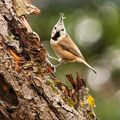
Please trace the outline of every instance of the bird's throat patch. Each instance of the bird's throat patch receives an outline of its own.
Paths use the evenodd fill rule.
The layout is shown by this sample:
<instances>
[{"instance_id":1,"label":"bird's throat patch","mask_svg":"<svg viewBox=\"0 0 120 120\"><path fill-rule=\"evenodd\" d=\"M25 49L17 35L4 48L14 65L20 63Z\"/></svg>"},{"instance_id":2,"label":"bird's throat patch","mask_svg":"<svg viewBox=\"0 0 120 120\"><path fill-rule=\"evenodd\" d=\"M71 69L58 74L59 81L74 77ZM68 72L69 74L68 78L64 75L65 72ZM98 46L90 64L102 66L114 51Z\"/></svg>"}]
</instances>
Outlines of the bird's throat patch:
<instances>
[{"instance_id":1,"label":"bird's throat patch","mask_svg":"<svg viewBox=\"0 0 120 120\"><path fill-rule=\"evenodd\" d=\"M57 41L57 38L61 37L60 36L60 32L59 31L55 33L57 34L53 35L55 36L51 38L55 41Z\"/></svg>"}]
</instances>

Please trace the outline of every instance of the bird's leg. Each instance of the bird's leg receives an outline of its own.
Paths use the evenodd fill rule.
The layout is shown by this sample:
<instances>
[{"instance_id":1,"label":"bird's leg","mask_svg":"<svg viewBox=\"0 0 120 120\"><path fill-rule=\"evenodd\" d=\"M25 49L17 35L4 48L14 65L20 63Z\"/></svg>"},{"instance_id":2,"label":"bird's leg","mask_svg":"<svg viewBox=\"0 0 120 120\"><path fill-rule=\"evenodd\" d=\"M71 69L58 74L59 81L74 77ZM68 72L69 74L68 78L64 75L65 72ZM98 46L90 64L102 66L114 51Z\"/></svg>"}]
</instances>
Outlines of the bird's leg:
<instances>
[{"instance_id":1,"label":"bird's leg","mask_svg":"<svg viewBox=\"0 0 120 120\"><path fill-rule=\"evenodd\" d=\"M50 56L50 55L47 51L48 56L50 59L54 59L54 60L58 61L58 58L57 58Z\"/></svg>"},{"instance_id":2,"label":"bird's leg","mask_svg":"<svg viewBox=\"0 0 120 120\"><path fill-rule=\"evenodd\" d=\"M56 68L57 67L65 62L65 61L60 58L58 60L57 58L58 64L55 65L50 62L48 58L47 61L51 66Z\"/></svg>"},{"instance_id":3,"label":"bird's leg","mask_svg":"<svg viewBox=\"0 0 120 120\"><path fill-rule=\"evenodd\" d=\"M50 63L48 64L52 67L50 67L53 71L55 74L56 70L56 66L49 61L49 59L47 59L47 63Z\"/></svg>"},{"instance_id":4,"label":"bird's leg","mask_svg":"<svg viewBox=\"0 0 120 120\"><path fill-rule=\"evenodd\" d=\"M54 67L54 72L56 72L56 68L60 65L66 62L60 58L59 59L54 57L50 56L48 52L47 51L48 57L47 62L52 66L50 67ZM59 62L58 63L57 65L52 64L49 60L49 58L53 59Z\"/></svg>"},{"instance_id":5,"label":"bird's leg","mask_svg":"<svg viewBox=\"0 0 120 120\"><path fill-rule=\"evenodd\" d=\"M54 67L56 66L52 64L49 60L48 58L47 61L52 67Z\"/></svg>"},{"instance_id":6,"label":"bird's leg","mask_svg":"<svg viewBox=\"0 0 120 120\"><path fill-rule=\"evenodd\" d=\"M58 61L58 59L54 57L50 56L48 57L50 58Z\"/></svg>"},{"instance_id":7,"label":"bird's leg","mask_svg":"<svg viewBox=\"0 0 120 120\"><path fill-rule=\"evenodd\" d=\"M56 65L54 66L57 67L65 62L65 61L60 58L58 60L59 63Z\"/></svg>"},{"instance_id":8,"label":"bird's leg","mask_svg":"<svg viewBox=\"0 0 120 120\"><path fill-rule=\"evenodd\" d=\"M53 59L59 62L58 63L58 64L54 66L58 66L65 62L65 61L60 58L56 58L51 56L50 55L47 51L48 57L49 58ZM50 61L49 62L50 64Z\"/></svg>"}]
</instances>

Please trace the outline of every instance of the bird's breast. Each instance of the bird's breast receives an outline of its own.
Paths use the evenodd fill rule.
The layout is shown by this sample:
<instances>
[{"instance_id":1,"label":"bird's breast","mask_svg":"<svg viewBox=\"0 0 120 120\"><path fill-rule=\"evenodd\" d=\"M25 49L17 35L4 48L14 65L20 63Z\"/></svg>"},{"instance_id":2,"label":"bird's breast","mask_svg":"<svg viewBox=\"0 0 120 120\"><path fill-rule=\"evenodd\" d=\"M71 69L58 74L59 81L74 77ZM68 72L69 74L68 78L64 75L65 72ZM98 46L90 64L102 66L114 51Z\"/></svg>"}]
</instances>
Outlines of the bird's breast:
<instances>
[{"instance_id":1,"label":"bird's breast","mask_svg":"<svg viewBox=\"0 0 120 120\"><path fill-rule=\"evenodd\" d=\"M63 51L61 47L60 47L58 43L60 42L51 40L50 42L51 46L55 52L57 56L61 58L61 51Z\"/></svg>"},{"instance_id":2,"label":"bird's breast","mask_svg":"<svg viewBox=\"0 0 120 120\"><path fill-rule=\"evenodd\" d=\"M51 46L55 52L57 56L63 60L67 61L71 61L71 62L75 61L77 56L76 56L70 52L63 49L59 44L59 42L52 42L51 40Z\"/></svg>"}]
</instances>

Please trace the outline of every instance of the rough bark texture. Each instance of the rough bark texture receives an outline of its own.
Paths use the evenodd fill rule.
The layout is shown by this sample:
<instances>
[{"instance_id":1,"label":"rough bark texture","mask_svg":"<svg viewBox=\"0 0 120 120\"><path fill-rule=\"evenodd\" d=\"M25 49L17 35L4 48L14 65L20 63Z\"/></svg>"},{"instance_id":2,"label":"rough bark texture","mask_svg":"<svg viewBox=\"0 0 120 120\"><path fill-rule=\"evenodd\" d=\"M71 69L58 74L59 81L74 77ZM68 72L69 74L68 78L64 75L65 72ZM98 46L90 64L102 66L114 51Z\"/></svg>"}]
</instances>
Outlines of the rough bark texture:
<instances>
[{"instance_id":1,"label":"rough bark texture","mask_svg":"<svg viewBox=\"0 0 120 120\"><path fill-rule=\"evenodd\" d=\"M78 112L72 107L65 103L61 96L63 96L62 92L59 88L55 86L53 81L56 79L53 73L52 69L47 61L47 54L42 44L38 35L33 32L26 20L24 15L27 14L34 13L38 14L40 11L39 9L31 5L29 0L1 0L0 3L0 120L93 120L83 113L88 113L84 112L80 108Z\"/></svg>"}]
</instances>

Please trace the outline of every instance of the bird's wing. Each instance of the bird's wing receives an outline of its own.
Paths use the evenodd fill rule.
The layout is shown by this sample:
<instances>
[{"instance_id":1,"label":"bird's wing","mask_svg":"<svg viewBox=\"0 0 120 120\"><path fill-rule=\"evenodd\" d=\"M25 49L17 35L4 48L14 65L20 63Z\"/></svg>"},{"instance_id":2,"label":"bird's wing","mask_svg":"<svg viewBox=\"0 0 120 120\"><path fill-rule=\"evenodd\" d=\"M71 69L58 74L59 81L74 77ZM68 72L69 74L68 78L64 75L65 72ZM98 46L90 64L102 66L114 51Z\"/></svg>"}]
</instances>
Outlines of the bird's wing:
<instances>
[{"instance_id":1,"label":"bird's wing","mask_svg":"<svg viewBox=\"0 0 120 120\"><path fill-rule=\"evenodd\" d=\"M84 58L78 47L76 45L72 40L70 37L71 36L68 36L59 41L59 43L58 43L62 48L63 49L73 54L82 58L83 60Z\"/></svg>"}]
</instances>

